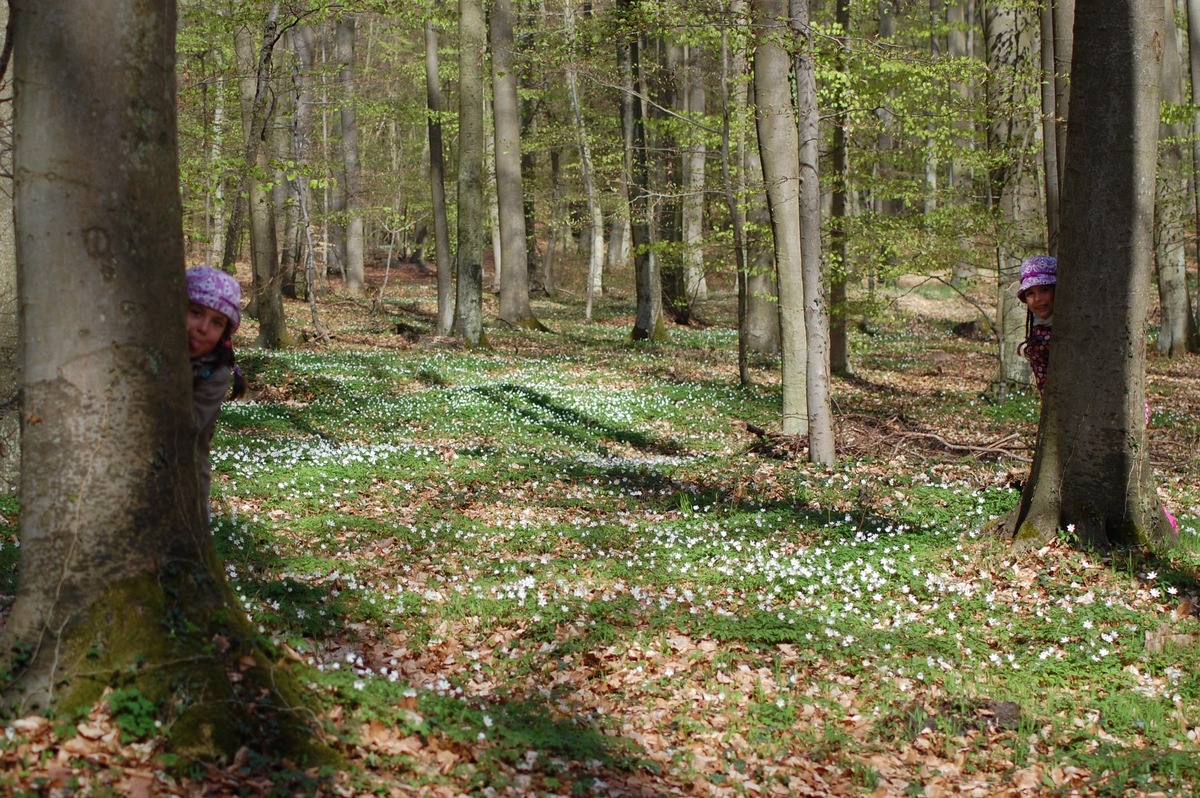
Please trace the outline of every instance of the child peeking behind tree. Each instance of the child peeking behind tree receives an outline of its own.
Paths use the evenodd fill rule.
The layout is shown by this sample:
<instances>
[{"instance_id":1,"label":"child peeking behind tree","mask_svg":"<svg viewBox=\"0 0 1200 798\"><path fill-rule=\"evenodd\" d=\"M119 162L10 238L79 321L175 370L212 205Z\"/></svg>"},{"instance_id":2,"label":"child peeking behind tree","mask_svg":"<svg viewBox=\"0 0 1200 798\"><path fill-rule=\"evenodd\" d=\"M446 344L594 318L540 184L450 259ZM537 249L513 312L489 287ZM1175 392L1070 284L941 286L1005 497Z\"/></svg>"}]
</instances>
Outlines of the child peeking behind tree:
<instances>
[{"instance_id":1,"label":"child peeking behind tree","mask_svg":"<svg viewBox=\"0 0 1200 798\"><path fill-rule=\"evenodd\" d=\"M236 361L231 339L240 324L240 286L231 275L213 267L201 266L186 270L189 305L187 319L188 345L193 377L193 402L199 432L197 446L201 498L206 522L210 521L209 498L211 487L211 470L210 447L220 409L232 385L231 398L237 399L245 392L246 384Z\"/></svg>"},{"instance_id":2,"label":"child peeking behind tree","mask_svg":"<svg viewBox=\"0 0 1200 798\"><path fill-rule=\"evenodd\" d=\"M1046 381L1057 272L1056 258L1046 255L1036 255L1025 259L1021 265L1019 286L1017 296L1028 308L1026 338L1018 350L1030 363L1039 394L1044 393Z\"/></svg>"},{"instance_id":3,"label":"child peeking behind tree","mask_svg":"<svg viewBox=\"0 0 1200 798\"><path fill-rule=\"evenodd\" d=\"M1017 296L1026 306L1028 311L1026 338L1019 350L1030 363L1039 394L1044 394L1049 353L1057 274L1057 262L1054 257L1046 255L1036 255L1025 259L1021 265L1019 286ZM1174 530L1178 530L1177 520L1169 509L1164 506L1163 513ZM1148 401L1145 405L1145 421L1149 426L1150 416Z\"/></svg>"}]
</instances>

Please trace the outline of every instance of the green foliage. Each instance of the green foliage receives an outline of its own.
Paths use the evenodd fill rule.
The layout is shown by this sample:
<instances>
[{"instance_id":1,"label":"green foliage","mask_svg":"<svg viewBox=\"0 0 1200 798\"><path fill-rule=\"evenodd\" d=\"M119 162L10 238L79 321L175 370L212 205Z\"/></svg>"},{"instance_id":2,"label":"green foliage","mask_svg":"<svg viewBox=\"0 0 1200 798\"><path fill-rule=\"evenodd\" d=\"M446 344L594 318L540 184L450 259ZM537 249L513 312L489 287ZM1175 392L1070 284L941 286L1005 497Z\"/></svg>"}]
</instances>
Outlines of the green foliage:
<instances>
[{"instance_id":1,"label":"green foliage","mask_svg":"<svg viewBox=\"0 0 1200 798\"><path fill-rule=\"evenodd\" d=\"M146 738L154 734L158 727L157 715L158 711L156 704L148 699L136 688L119 688L108 694L107 703L113 719L121 733L121 740L126 743Z\"/></svg>"}]
</instances>

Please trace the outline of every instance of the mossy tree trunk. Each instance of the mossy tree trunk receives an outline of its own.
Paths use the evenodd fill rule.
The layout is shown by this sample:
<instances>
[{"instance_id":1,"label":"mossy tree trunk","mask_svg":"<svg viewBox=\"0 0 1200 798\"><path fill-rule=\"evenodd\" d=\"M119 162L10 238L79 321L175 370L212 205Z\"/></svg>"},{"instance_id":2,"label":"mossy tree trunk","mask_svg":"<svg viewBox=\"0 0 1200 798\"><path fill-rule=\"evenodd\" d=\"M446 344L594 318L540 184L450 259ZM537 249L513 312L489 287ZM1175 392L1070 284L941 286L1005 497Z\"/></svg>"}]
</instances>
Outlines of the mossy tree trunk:
<instances>
[{"instance_id":1,"label":"mossy tree trunk","mask_svg":"<svg viewBox=\"0 0 1200 798\"><path fill-rule=\"evenodd\" d=\"M87 711L109 686L131 687L155 703L176 752L209 759L232 755L240 746L313 754L308 731L292 713L298 701L287 676L256 638L227 584L202 512L185 329L184 257L176 143L174 64L175 5L167 0L129 0L101 5L89 0L21 0L14 7L21 20L15 47L15 183L24 441L21 475L21 549L17 595L1 641L4 703L14 713L49 712L66 719Z\"/></svg>"},{"instance_id":2,"label":"mossy tree trunk","mask_svg":"<svg viewBox=\"0 0 1200 798\"><path fill-rule=\"evenodd\" d=\"M1092 548L1137 545L1169 545L1177 540L1157 498L1148 456L1145 423L1145 331L1153 253L1155 177L1163 16L1161 0L1112 0L1106 3L1081 4L1077 7L1066 170L1052 356L1035 458L1014 526L1019 545L1049 540L1060 529L1070 529L1080 544Z\"/></svg>"}]
</instances>

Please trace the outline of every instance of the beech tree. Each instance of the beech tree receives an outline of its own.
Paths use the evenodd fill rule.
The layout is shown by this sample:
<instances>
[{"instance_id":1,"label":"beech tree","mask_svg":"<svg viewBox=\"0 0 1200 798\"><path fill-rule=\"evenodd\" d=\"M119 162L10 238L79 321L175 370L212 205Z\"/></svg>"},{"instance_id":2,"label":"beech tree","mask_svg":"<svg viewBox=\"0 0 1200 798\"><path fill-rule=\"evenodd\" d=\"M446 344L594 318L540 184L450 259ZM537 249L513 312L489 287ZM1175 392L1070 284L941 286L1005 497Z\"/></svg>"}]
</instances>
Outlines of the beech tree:
<instances>
[{"instance_id":1,"label":"beech tree","mask_svg":"<svg viewBox=\"0 0 1200 798\"><path fill-rule=\"evenodd\" d=\"M641 63L642 37L632 16L635 11L633 0L622 0L619 7L623 29L617 42L618 62L623 73L622 79L626 88L622 91L621 110L623 137L630 169L629 189L629 211L633 248L636 295L636 315L631 340L663 341L667 335L664 323L661 271L652 244L652 217L645 117L642 98L647 94Z\"/></svg>"},{"instance_id":2,"label":"beech tree","mask_svg":"<svg viewBox=\"0 0 1200 798\"><path fill-rule=\"evenodd\" d=\"M289 674L255 634L227 583L202 511L185 326L184 256L177 156L174 53L175 5L169 0L19 0L14 60L15 186L23 403L19 582L0 645L4 700L13 713L48 712L68 721L86 713L110 685L136 690L155 705L176 753L204 758L229 758L243 745L303 758L318 753L295 709L302 706Z\"/></svg>"},{"instance_id":3,"label":"beech tree","mask_svg":"<svg viewBox=\"0 0 1200 798\"><path fill-rule=\"evenodd\" d=\"M1015 529L1018 545L1046 541L1066 527L1083 546L1168 545L1178 540L1157 498L1148 455L1145 419L1145 324L1149 302L1153 253L1156 148L1158 136L1163 9L1162 0L1110 0L1104 3L1080 3L1076 10L1069 121L1052 355L1034 462L1017 513Z\"/></svg>"},{"instance_id":4,"label":"beech tree","mask_svg":"<svg viewBox=\"0 0 1200 798\"><path fill-rule=\"evenodd\" d=\"M1189 216L1188 179L1191 175L1190 162L1185 169L1184 150L1188 125L1165 118L1160 123L1160 140L1157 183L1155 253L1161 314L1157 351L1169 357L1181 356L1200 348L1200 341L1187 287L1185 247L1187 240L1186 224ZM1162 106L1169 109L1183 109L1183 71L1178 32L1174 23L1174 0L1163 0L1164 31L1161 58Z\"/></svg>"},{"instance_id":5,"label":"beech tree","mask_svg":"<svg viewBox=\"0 0 1200 798\"><path fill-rule=\"evenodd\" d=\"M344 200L345 204L345 286L347 293L353 296L361 294L365 288L364 269L364 238L363 191L359 152L359 133L356 107L355 56L356 20L353 14L345 13L338 16L335 27L335 45L339 66L338 81L342 91L340 114L342 146Z\"/></svg>"},{"instance_id":6,"label":"beech tree","mask_svg":"<svg viewBox=\"0 0 1200 798\"><path fill-rule=\"evenodd\" d=\"M527 245L524 190L522 183L520 107L518 93L518 78L515 68L515 17L511 0L494 0L489 28L492 57L495 167L501 253L498 263L507 264L500 274L500 299L499 318L516 327L530 329L543 328L533 312L530 297L526 249Z\"/></svg>"},{"instance_id":7,"label":"beech tree","mask_svg":"<svg viewBox=\"0 0 1200 798\"><path fill-rule=\"evenodd\" d=\"M454 303L449 230L446 209L445 170L441 118L441 91L439 75L438 36L435 22L431 17L424 22L424 41L427 117L427 130L429 153L429 179L435 240L437 271L438 305L436 328L437 334L443 336L449 335L453 326Z\"/></svg>"},{"instance_id":8,"label":"beech tree","mask_svg":"<svg viewBox=\"0 0 1200 798\"><path fill-rule=\"evenodd\" d=\"M283 347L288 340L283 304L275 212L272 194L265 184L270 174L268 143L269 117L269 73L273 50L277 39L280 11L279 4L273 2L266 16L260 46L255 50L251 29L241 25L234 31L239 66L244 70L240 83L245 167L249 173L247 180L251 246L252 286L252 309L259 323L258 345L271 349Z\"/></svg>"},{"instance_id":9,"label":"beech tree","mask_svg":"<svg viewBox=\"0 0 1200 798\"><path fill-rule=\"evenodd\" d=\"M468 346L487 346L487 340L482 328L482 305L483 277L482 273L484 212L483 201L484 141L482 63L486 52L486 31L481 0L459 0L460 29L459 80L459 157L457 183L458 214L457 219L457 251L455 329Z\"/></svg>"},{"instance_id":10,"label":"beech tree","mask_svg":"<svg viewBox=\"0 0 1200 798\"><path fill-rule=\"evenodd\" d=\"M782 431L787 434L807 435L809 412L805 380L806 348L803 289L801 272L800 173L798 124L790 80L792 68L791 58L786 47L789 15L786 0L754 0L752 4L757 31L757 47L754 60L754 77L758 138L774 243L774 256L778 278L779 310L782 347Z\"/></svg>"},{"instance_id":11,"label":"beech tree","mask_svg":"<svg viewBox=\"0 0 1200 798\"><path fill-rule=\"evenodd\" d=\"M835 461L835 446L831 404L829 318L824 286L824 264L822 254L820 192L818 157L818 113L813 40L814 34L810 21L807 0L791 0L791 24L797 43L794 67L799 128L799 210L801 229L801 267L806 361L804 375L808 415L809 459L813 462L829 465Z\"/></svg>"}]
</instances>

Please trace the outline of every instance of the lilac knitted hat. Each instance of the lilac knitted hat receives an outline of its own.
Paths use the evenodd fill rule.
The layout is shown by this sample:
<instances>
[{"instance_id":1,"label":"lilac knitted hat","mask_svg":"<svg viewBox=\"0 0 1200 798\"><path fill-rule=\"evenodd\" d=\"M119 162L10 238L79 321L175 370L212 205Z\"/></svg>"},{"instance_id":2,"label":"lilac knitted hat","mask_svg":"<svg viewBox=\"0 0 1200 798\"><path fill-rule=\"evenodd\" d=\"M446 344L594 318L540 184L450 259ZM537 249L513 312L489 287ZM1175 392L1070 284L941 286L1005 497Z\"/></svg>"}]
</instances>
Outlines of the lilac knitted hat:
<instances>
[{"instance_id":1,"label":"lilac knitted hat","mask_svg":"<svg viewBox=\"0 0 1200 798\"><path fill-rule=\"evenodd\" d=\"M187 269L186 275L189 302L217 311L227 317L230 323L229 334L235 333L240 324L241 316L239 307L241 296L240 286L232 276L225 272L210 266L200 266Z\"/></svg>"},{"instance_id":2,"label":"lilac knitted hat","mask_svg":"<svg viewBox=\"0 0 1200 798\"><path fill-rule=\"evenodd\" d=\"M1024 301L1024 297L1027 290L1033 287L1043 285L1052 285L1056 284L1057 268L1057 262L1054 257L1046 255L1035 255L1025 259L1022 263L1020 271L1020 282L1017 294L1019 300Z\"/></svg>"}]
</instances>

